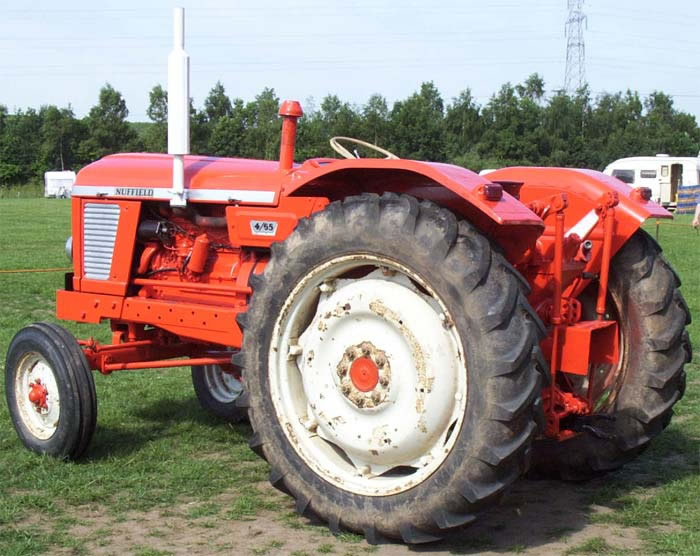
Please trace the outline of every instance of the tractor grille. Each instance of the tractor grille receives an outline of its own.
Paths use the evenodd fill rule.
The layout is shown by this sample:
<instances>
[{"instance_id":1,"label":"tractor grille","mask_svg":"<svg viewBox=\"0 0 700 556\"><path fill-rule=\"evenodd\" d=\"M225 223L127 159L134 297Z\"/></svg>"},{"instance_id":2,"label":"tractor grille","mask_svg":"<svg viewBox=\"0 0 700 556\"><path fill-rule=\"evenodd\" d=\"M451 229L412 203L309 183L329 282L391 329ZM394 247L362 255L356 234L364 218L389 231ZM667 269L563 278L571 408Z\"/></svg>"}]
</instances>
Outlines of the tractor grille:
<instances>
[{"instance_id":1,"label":"tractor grille","mask_svg":"<svg viewBox=\"0 0 700 556\"><path fill-rule=\"evenodd\" d=\"M84 273L86 278L101 280L109 279L117 230L119 222L120 208L118 204L108 204L86 203L83 218L83 251Z\"/></svg>"}]
</instances>

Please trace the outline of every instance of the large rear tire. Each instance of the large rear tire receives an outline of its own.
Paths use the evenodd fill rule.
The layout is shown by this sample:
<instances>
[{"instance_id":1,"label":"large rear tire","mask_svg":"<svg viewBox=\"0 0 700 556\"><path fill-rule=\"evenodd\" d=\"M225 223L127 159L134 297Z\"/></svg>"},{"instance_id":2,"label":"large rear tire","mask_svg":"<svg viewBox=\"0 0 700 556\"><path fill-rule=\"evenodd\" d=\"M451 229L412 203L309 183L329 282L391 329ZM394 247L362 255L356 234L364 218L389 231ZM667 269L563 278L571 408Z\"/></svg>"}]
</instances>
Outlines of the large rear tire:
<instances>
[{"instance_id":1,"label":"large rear tire","mask_svg":"<svg viewBox=\"0 0 700 556\"><path fill-rule=\"evenodd\" d=\"M63 458L76 459L86 451L95 429L97 413L96 391L92 374L82 350L73 336L66 329L51 323L35 323L20 330L11 341L7 354L5 370L5 391L11 418L20 439L27 448L36 452Z\"/></svg>"},{"instance_id":2,"label":"large rear tire","mask_svg":"<svg viewBox=\"0 0 700 556\"><path fill-rule=\"evenodd\" d=\"M530 447L541 412L540 390L546 371L538 346L543 327L526 302L526 283L473 227L446 210L408 196L366 194L333 203L300 224L284 243L275 244L264 274L251 281L254 291L248 312L240 320L245 335L239 359L250 396L249 415L254 432L250 446L270 463L270 483L295 498L298 513L318 516L335 532L345 529L363 533L371 543L387 537L410 543L434 541L451 529L471 522L479 511L491 505L528 467Z\"/></svg>"},{"instance_id":3,"label":"large rear tire","mask_svg":"<svg viewBox=\"0 0 700 556\"><path fill-rule=\"evenodd\" d=\"M610 415L614 420L600 420L599 425L604 433L614 438L608 439L585 432L563 442L547 439L536 440L533 463L534 476L556 477L568 480L583 480L620 467L641 453L648 445L670 422L674 404L684 395L686 376L683 366L690 361L692 351L685 326L691 322L688 308L679 290L680 281L668 262L663 258L660 248L646 232L639 230L612 259L609 288L611 312L618 321L622 349L619 367L609 371L615 374L615 380L609 382L615 387L604 395L610 400L600 412Z\"/></svg>"}]
</instances>

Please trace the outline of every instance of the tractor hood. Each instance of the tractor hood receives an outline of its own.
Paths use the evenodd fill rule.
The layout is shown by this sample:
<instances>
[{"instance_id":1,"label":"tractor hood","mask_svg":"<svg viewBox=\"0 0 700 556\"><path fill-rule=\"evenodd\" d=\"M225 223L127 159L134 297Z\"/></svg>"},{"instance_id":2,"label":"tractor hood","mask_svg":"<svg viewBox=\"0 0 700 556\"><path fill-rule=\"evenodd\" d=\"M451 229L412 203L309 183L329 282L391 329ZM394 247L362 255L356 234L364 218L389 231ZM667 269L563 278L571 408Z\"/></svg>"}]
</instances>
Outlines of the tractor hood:
<instances>
[{"instance_id":1,"label":"tractor hood","mask_svg":"<svg viewBox=\"0 0 700 556\"><path fill-rule=\"evenodd\" d=\"M185 187L188 191L188 200L196 201L273 205L277 204L282 180L286 175L278 171L278 162L199 156L185 156ZM171 199L172 177L172 157L164 154L134 154L128 153L107 156L85 167L79 172L73 187L73 195L80 197L114 197L165 200Z\"/></svg>"}]
</instances>

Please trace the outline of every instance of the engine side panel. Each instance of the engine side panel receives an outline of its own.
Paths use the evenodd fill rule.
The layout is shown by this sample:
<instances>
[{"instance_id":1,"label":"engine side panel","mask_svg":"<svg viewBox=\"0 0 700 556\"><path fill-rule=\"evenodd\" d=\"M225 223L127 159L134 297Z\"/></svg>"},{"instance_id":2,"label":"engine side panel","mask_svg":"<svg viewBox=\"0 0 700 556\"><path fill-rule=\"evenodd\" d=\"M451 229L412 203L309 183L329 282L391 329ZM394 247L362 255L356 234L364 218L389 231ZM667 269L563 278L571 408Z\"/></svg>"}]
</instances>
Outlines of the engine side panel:
<instances>
[{"instance_id":1,"label":"engine side panel","mask_svg":"<svg viewBox=\"0 0 700 556\"><path fill-rule=\"evenodd\" d=\"M78 290L117 295L125 295L130 275L130 271L134 254L136 231L139 223L141 203L137 201L73 198L73 251L74 265L73 288Z\"/></svg>"}]
</instances>

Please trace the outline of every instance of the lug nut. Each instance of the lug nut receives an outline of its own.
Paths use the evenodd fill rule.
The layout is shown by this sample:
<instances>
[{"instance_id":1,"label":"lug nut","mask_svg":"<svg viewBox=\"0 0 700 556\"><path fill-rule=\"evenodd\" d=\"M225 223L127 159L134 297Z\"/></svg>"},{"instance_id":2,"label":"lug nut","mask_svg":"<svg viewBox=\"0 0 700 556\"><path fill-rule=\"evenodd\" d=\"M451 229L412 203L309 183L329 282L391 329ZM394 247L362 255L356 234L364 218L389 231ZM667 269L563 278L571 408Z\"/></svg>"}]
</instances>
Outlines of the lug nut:
<instances>
[{"instance_id":1,"label":"lug nut","mask_svg":"<svg viewBox=\"0 0 700 556\"><path fill-rule=\"evenodd\" d=\"M331 293L336 290L335 289L335 285L331 282L324 282L319 285L319 290L323 293Z\"/></svg>"}]
</instances>

